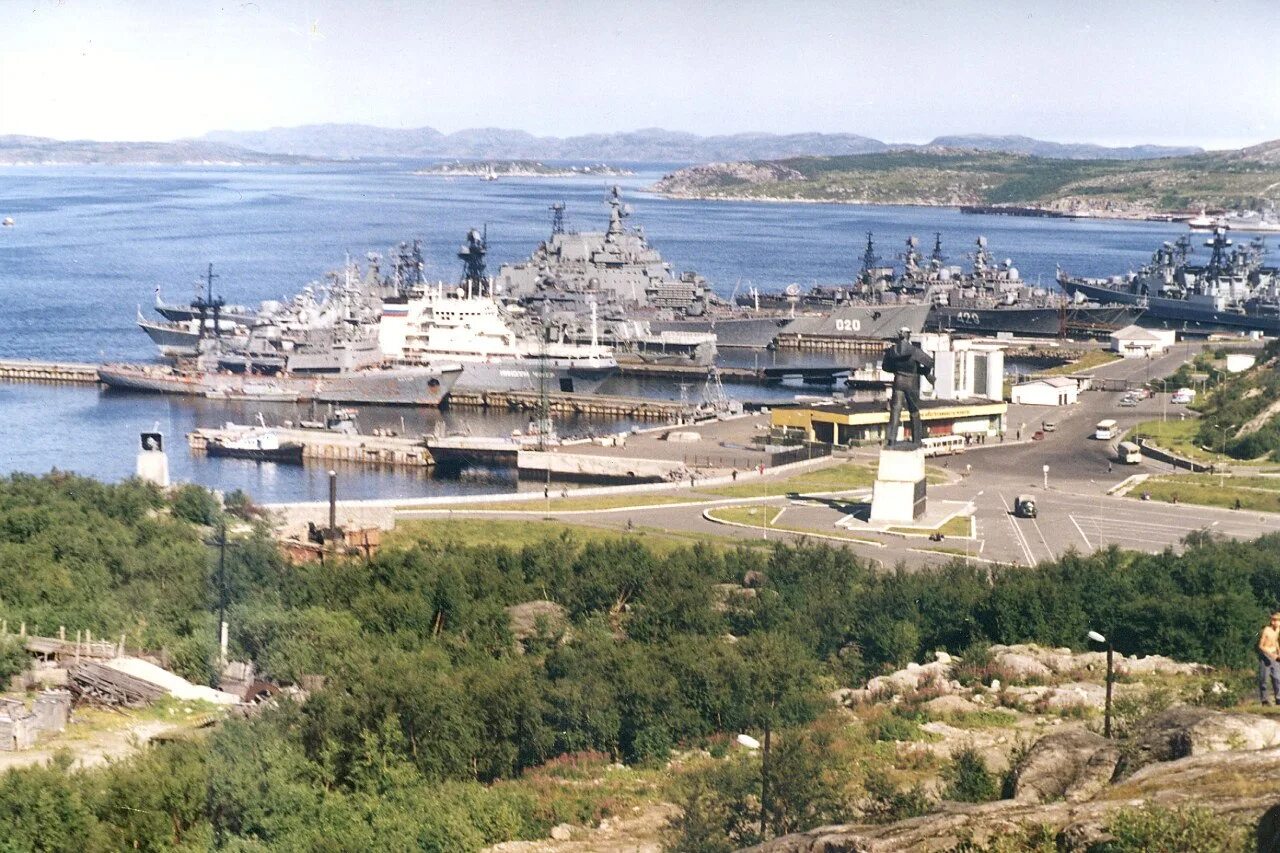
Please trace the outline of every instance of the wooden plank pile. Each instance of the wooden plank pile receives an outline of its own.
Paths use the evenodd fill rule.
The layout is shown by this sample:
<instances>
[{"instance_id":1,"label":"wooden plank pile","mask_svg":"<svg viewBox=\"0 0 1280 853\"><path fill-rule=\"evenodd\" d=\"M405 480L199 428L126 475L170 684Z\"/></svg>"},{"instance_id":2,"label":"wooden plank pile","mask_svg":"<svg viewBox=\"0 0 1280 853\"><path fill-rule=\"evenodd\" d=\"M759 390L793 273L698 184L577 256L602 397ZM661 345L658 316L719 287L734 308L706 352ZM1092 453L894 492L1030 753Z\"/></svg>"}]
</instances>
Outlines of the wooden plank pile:
<instances>
[{"instance_id":1,"label":"wooden plank pile","mask_svg":"<svg viewBox=\"0 0 1280 853\"><path fill-rule=\"evenodd\" d=\"M88 698L112 705L123 705L129 707L139 707L158 700L168 694L167 690L163 687L95 662L83 662L71 668L69 673L72 688L81 699Z\"/></svg>"}]
</instances>

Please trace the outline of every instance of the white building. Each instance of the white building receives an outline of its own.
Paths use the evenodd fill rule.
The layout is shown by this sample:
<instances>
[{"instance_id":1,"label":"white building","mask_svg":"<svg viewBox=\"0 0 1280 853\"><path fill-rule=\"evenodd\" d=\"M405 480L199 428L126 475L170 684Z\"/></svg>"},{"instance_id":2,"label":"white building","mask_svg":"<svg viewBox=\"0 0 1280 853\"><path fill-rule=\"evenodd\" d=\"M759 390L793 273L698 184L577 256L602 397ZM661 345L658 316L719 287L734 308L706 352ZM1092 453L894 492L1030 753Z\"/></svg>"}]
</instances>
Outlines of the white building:
<instances>
[{"instance_id":1,"label":"white building","mask_svg":"<svg viewBox=\"0 0 1280 853\"><path fill-rule=\"evenodd\" d=\"M1011 390L1011 402L1015 404L1051 406L1062 406L1075 404L1078 398L1079 386L1076 380L1065 377L1046 377L1014 385Z\"/></svg>"},{"instance_id":2,"label":"white building","mask_svg":"<svg viewBox=\"0 0 1280 853\"><path fill-rule=\"evenodd\" d=\"M1249 353L1227 353L1225 361L1225 366L1228 373L1238 373L1243 372L1253 367L1257 359L1256 355Z\"/></svg>"},{"instance_id":3,"label":"white building","mask_svg":"<svg viewBox=\"0 0 1280 853\"><path fill-rule=\"evenodd\" d=\"M1110 334L1111 350L1120 354L1125 358L1158 356L1176 344L1176 334L1175 330L1148 329L1135 325L1131 325Z\"/></svg>"},{"instance_id":4,"label":"white building","mask_svg":"<svg viewBox=\"0 0 1280 853\"><path fill-rule=\"evenodd\" d=\"M935 379L932 388L932 397L941 400L963 400L978 398L1002 400L1004 372L1004 344L992 341L953 337L940 333L923 333L916 338L920 346L935 359L934 371Z\"/></svg>"}]
</instances>

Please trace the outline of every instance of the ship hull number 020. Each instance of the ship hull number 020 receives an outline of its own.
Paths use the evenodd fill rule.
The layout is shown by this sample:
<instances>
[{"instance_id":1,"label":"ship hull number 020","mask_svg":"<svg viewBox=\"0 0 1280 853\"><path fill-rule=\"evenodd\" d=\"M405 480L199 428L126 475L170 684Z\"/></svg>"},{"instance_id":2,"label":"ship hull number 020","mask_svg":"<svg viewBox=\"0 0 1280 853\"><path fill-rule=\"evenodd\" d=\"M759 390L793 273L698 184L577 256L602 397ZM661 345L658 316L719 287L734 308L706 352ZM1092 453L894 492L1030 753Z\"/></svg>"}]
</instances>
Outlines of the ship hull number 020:
<instances>
[{"instance_id":1,"label":"ship hull number 020","mask_svg":"<svg viewBox=\"0 0 1280 853\"><path fill-rule=\"evenodd\" d=\"M836 332L859 332L861 328L860 320L847 318L837 318L834 320Z\"/></svg>"}]
</instances>

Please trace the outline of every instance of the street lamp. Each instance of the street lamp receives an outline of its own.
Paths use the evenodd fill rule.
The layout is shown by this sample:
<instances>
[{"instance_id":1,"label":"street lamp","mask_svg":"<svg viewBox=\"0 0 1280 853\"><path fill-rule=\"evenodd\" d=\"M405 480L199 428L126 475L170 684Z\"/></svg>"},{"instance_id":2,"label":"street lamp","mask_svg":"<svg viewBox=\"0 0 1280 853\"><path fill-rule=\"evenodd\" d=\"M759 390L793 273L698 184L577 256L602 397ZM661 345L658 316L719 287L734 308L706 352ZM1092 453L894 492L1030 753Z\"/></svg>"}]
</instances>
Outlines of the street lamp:
<instances>
[{"instance_id":1,"label":"street lamp","mask_svg":"<svg viewBox=\"0 0 1280 853\"><path fill-rule=\"evenodd\" d=\"M1225 446L1227 427L1224 425L1220 427L1221 434L1219 467L1220 475L1220 488L1225 488Z\"/></svg>"},{"instance_id":2,"label":"street lamp","mask_svg":"<svg viewBox=\"0 0 1280 853\"><path fill-rule=\"evenodd\" d=\"M1087 639L1100 644L1105 644L1107 649L1107 665L1106 684L1104 730L1104 737L1111 738L1112 698L1112 687L1114 679L1113 658L1113 647L1106 637L1095 631L1090 630L1087 634Z\"/></svg>"},{"instance_id":3,"label":"street lamp","mask_svg":"<svg viewBox=\"0 0 1280 853\"><path fill-rule=\"evenodd\" d=\"M1050 468L1048 464L1044 464L1042 467L1043 479L1043 484L1045 489L1048 490L1048 476Z\"/></svg>"}]
</instances>

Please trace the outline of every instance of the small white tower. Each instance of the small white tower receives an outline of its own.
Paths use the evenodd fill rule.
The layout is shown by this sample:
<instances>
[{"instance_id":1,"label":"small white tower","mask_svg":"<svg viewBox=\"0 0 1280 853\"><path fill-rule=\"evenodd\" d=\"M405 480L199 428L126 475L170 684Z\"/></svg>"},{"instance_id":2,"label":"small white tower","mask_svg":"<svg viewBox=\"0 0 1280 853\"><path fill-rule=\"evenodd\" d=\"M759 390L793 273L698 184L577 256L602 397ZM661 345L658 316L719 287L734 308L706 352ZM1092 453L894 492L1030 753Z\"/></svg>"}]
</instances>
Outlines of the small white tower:
<instances>
[{"instance_id":1,"label":"small white tower","mask_svg":"<svg viewBox=\"0 0 1280 853\"><path fill-rule=\"evenodd\" d=\"M157 424L153 431L140 433L140 448L137 456L136 475L139 479L156 484L162 488L167 488L170 484L168 461L163 445L163 436Z\"/></svg>"}]
</instances>

